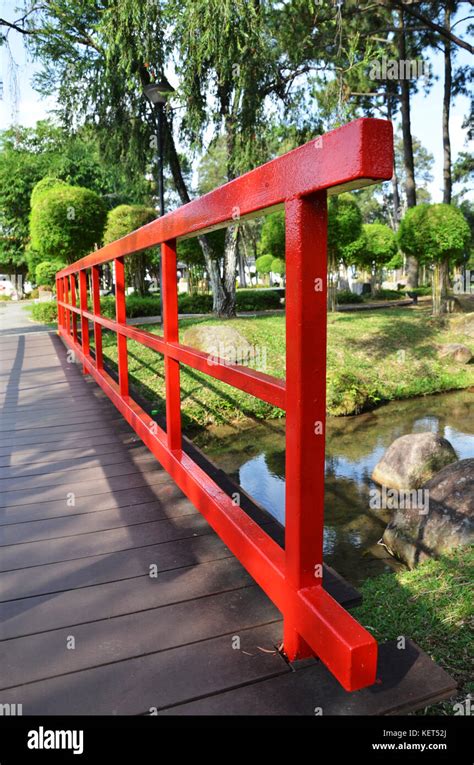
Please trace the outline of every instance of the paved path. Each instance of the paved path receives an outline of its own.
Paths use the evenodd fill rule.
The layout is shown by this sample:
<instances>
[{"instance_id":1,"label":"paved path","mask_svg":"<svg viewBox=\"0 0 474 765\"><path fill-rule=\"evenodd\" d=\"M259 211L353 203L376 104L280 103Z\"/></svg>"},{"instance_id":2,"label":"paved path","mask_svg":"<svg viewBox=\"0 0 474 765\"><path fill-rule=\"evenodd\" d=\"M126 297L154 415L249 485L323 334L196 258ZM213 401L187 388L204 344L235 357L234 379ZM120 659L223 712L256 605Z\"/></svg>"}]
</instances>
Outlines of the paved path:
<instances>
[{"instance_id":1,"label":"paved path","mask_svg":"<svg viewBox=\"0 0 474 765\"><path fill-rule=\"evenodd\" d=\"M19 334L23 335L41 332L48 332L52 330L50 326L36 323L31 320L31 315L28 309L32 304L32 301L6 301L0 303L0 337Z\"/></svg>"}]
</instances>

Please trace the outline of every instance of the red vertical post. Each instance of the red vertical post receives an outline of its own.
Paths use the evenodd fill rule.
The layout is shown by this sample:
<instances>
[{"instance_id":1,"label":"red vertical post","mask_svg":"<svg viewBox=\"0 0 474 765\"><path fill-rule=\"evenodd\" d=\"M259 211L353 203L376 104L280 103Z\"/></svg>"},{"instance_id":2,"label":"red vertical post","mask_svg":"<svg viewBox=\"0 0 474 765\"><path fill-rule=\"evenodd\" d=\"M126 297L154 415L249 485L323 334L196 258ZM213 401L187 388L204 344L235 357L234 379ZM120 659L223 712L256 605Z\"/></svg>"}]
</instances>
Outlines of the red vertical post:
<instances>
[{"instance_id":1,"label":"red vertical post","mask_svg":"<svg viewBox=\"0 0 474 765\"><path fill-rule=\"evenodd\" d=\"M115 278L116 318L117 323L126 323L125 279L124 257L115 258ZM127 346L127 338L119 333L117 334L119 380L119 387L121 396L128 396L128 369Z\"/></svg>"},{"instance_id":2,"label":"red vertical post","mask_svg":"<svg viewBox=\"0 0 474 765\"><path fill-rule=\"evenodd\" d=\"M56 277L56 295L57 303L58 325L58 331L62 330L64 323L64 317L63 319L64 312L63 308L60 304L63 300L63 286L61 277Z\"/></svg>"},{"instance_id":3,"label":"red vertical post","mask_svg":"<svg viewBox=\"0 0 474 765\"><path fill-rule=\"evenodd\" d=\"M98 266L92 266L92 297L93 311L94 315L100 316L100 275ZM94 321L95 358L96 362L96 369L103 369L102 335L102 327L98 322Z\"/></svg>"},{"instance_id":4,"label":"red vertical post","mask_svg":"<svg viewBox=\"0 0 474 765\"><path fill-rule=\"evenodd\" d=\"M76 295L76 279L75 274L71 274L69 277L70 290L71 296L71 305L75 307L77 306ZM74 343L77 343L77 314L73 311L71 312L72 326L72 334Z\"/></svg>"},{"instance_id":5,"label":"red vertical post","mask_svg":"<svg viewBox=\"0 0 474 765\"><path fill-rule=\"evenodd\" d=\"M64 302L69 304L69 282L67 276L63 278L63 288ZM67 334L71 335L71 328L70 315L71 313L69 309L65 309L65 327Z\"/></svg>"},{"instance_id":6,"label":"red vertical post","mask_svg":"<svg viewBox=\"0 0 474 765\"><path fill-rule=\"evenodd\" d=\"M324 509L325 426L326 404L327 242L327 208L326 191L321 191L309 197L292 199L286 203L286 331L287 335L286 364L287 413L286 418L286 512L285 535L285 575L289 584L296 590L322 584ZM290 660L312 656L311 649L293 627L290 613L284 621L284 649Z\"/></svg>"},{"instance_id":7,"label":"red vertical post","mask_svg":"<svg viewBox=\"0 0 474 765\"><path fill-rule=\"evenodd\" d=\"M82 312L87 310L87 274L86 270L79 270L79 277L80 304L81 314L81 337L83 354L88 358L90 358L89 327L88 320ZM83 373L87 375L88 371L87 368L83 364Z\"/></svg>"},{"instance_id":8,"label":"red vertical post","mask_svg":"<svg viewBox=\"0 0 474 765\"><path fill-rule=\"evenodd\" d=\"M178 304L177 287L177 268L176 239L161 244L162 268L162 312L164 327L164 336L165 342L178 342L179 338ZM180 398L180 371L179 362L165 354L166 415L166 426L168 446L170 450L178 450L182 449Z\"/></svg>"}]
</instances>

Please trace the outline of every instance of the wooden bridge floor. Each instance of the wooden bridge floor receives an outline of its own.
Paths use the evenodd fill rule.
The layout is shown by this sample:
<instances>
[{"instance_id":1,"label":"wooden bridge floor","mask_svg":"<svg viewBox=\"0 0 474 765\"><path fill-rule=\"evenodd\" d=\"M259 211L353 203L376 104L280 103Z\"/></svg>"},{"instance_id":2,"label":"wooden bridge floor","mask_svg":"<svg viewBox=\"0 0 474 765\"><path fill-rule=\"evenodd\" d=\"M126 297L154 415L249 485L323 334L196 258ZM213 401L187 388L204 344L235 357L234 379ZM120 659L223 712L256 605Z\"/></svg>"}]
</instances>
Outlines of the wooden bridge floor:
<instances>
[{"instance_id":1,"label":"wooden bridge floor","mask_svg":"<svg viewBox=\"0 0 474 765\"><path fill-rule=\"evenodd\" d=\"M282 633L280 614L139 440L95 383L74 364L67 363L65 347L54 333L6 334L1 339L0 409L2 413L0 443L0 704L23 704L23 714L145 714L155 710L160 714L314 714L315 707L322 707L325 714L375 714L422 706L422 701L452 694L453 681L410 643L400 681L392 644L382 647L381 684L357 694L347 694L315 659L291 667L276 649ZM346 603L358 595L327 568L324 585L336 598Z\"/></svg>"}]
</instances>

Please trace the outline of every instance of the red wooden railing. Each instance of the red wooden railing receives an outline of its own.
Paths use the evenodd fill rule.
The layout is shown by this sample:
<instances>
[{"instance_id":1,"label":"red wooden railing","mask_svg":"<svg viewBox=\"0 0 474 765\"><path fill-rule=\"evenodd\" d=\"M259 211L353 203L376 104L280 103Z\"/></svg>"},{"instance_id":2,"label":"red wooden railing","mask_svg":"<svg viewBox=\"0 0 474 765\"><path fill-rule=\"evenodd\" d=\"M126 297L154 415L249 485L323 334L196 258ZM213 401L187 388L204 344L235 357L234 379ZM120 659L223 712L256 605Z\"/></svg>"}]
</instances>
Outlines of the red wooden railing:
<instances>
[{"instance_id":1,"label":"red wooden railing","mask_svg":"<svg viewBox=\"0 0 474 765\"><path fill-rule=\"evenodd\" d=\"M290 660L316 654L347 690L356 690L375 682L378 644L322 587L326 366L326 281L327 195L392 178L393 161L391 123L374 119L360 119L320 137L173 211L58 272L57 283L59 334L81 359L84 372L90 373L167 471L280 610L284 621L283 646ZM283 207L286 214L286 382L242 366L208 362L208 355L181 344L178 335L176 240L227 225L238 216L242 218ZM284 551L182 450L180 403L180 367L182 363L286 410L286 519ZM163 280L163 338L126 324L124 257L161 243ZM164 355L166 383L166 432L129 396L127 346L130 338ZM114 260L116 284L116 321L100 316L99 265ZM118 383L104 370L101 332L104 327L116 333L118 346ZM90 355L89 322L94 323L95 359ZM91 270L92 311L88 311L87 274ZM77 320L82 331L78 342ZM76 294L78 276L79 306Z\"/></svg>"}]
</instances>

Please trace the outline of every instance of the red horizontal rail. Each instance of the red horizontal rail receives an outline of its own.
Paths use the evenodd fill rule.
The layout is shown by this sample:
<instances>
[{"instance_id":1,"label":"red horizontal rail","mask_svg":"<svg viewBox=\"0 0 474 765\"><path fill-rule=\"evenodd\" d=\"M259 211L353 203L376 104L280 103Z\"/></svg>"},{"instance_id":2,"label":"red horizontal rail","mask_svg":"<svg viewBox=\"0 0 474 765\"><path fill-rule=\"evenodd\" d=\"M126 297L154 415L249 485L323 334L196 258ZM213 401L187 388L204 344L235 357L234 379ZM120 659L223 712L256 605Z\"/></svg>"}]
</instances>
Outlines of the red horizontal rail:
<instances>
[{"instance_id":1,"label":"red horizontal rail","mask_svg":"<svg viewBox=\"0 0 474 765\"><path fill-rule=\"evenodd\" d=\"M262 400L278 408L285 409L285 382L279 379L244 366L228 362L224 364L211 355L181 344L167 342L155 334L123 324L88 311L82 311L77 308L71 309L91 321L98 323L106 328L129 338L171 358L241 390ZM58 300L58 306L67 307L67 303Z\"/></svg>"},{"instance_id":2,"label":"red horizontal rail","mask_svg":"<svg viewBox=\"0 0 474 765\"><path fill-rule=\"evenodd\" d=\"M64 276L90 266L102 264L117 257L128 255L169 240L182 238L204 231L224 226L231 220L240 219L279 205L295 196L306 196L324 189L333 194L391 178L393 172L392 127L388 121L373 119L359 119L312 141L247 173L217 189L172 211L132 233L102 248L60 271L58 276Z\"/></svg>"},{"instance_id":3,"label":"red horizontal rail","mask_svg":"<svg viewBox=\"0 0 474 765\"><path fill-rule=\"evenodd\" d=\"M322 588L322 563L325 439L326 339L326 276L327 194L391 178L393 161L391 123L363 118L311 142L178 209L63 269L57 275L58 318L59 334L78 356L86 373L90 373L154 455L284 615L284 650L290 659L317 654L347 690L357 690L376 681L377 641ZM286 382L241 365L231 364L179 343L176 265L176 240L285 204L287 281L286 292ZM281 548L181 449L180 368L183 364L286 410L286 504L285 551ZM126 324L124 257L156 244L162 244L164 333L162 337ZM128 342L129 338L162 354L165 362L166 432L128 395ZM116 266L116 320L100 316L98 266L113 259ZM117 333L119 383L115 382L102 366L102 328ZM87 271L91 269L93 311L87 310ZM92 359L89 349L89 322L93 323L97 357ZM77 273L81 306L74 304ZM77 334L76 317L80 316L81 338Z\"/></svg>"}]
</instances>

